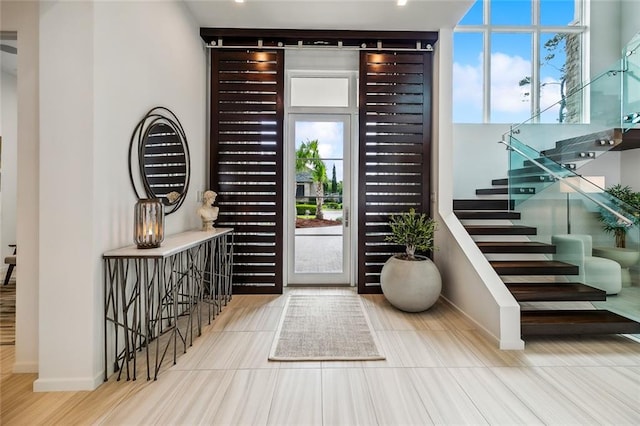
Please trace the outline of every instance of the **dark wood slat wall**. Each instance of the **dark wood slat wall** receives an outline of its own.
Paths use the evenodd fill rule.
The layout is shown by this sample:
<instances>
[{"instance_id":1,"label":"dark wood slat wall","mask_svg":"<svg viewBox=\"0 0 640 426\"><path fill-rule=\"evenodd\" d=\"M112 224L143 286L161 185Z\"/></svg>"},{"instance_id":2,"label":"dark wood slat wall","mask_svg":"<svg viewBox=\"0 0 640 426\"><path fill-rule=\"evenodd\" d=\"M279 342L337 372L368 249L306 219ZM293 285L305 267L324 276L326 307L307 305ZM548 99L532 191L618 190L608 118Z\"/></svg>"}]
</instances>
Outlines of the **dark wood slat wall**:
<instances>
[{"instance_id":1,"label":"dark wood slat wall","mask_svg":"<svg viewBox=\"0 0 640 426\"><path fill-rule=\"evenodd\" d=\"M211 78L210 185L218 194L217 202L220 208L217 226L235 228L233 290L237 293L282 293L283 281L283 186L284 54L282 50L272 51L244 49L240 50L214 50L211 54Z\"/></svg>"},{"instance_id":2,"label":"dark wood slat wall","mask_svg":"<svg viewBox=\"0 0 640 426\"><path fill-rule=\"evenodd\" d=\"M390 232L388 222L391 214L406 212L411 208L430 215L430 200L432 77L432 54L428 52L364 52L360 54L359 150L358 293L380 293L379 277L383 264L393 254L402 252L405 248L385 242L385 238Z\"/></svg>"}]
</instances>

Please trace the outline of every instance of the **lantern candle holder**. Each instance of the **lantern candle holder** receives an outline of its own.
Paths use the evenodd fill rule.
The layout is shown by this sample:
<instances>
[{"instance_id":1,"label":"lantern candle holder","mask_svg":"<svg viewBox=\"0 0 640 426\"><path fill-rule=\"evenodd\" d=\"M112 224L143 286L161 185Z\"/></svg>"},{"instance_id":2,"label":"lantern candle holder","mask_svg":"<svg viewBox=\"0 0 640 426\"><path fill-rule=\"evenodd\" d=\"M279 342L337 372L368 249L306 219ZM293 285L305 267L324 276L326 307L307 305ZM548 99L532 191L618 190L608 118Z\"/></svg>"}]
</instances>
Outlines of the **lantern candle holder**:
<instances>
[{"instance_id":1,"label":"lantern candle holder","mask_svg":"<svg viewBox=\"0 0 640 426\"><path fill-rule=\"evenodd\" d=\"M134 217L134 241L139 249L159 248L164 238L164 207L160 199L155 198L153 199L141 199L135 204Z\"/></svg>"}]
</instances>

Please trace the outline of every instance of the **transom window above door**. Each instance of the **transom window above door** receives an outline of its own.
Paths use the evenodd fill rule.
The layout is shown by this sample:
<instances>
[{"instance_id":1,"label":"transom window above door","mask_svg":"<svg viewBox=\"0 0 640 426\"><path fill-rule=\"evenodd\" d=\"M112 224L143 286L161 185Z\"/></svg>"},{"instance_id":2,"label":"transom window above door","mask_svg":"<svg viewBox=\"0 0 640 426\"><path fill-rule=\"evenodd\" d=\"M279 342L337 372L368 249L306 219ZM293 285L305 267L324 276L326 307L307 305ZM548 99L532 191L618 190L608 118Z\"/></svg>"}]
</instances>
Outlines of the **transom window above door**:
<instances>
[{"instance_id":1,"label":"transom window above door","mask_svg":"<svg viewBox=\"0 0 640 426\"><path fill-rule=\"evenodd\" d=\"M290 106L295 107L349 107L349 79L345 77L292 77L290 81L291 85L290 96Z\"/></svg>"}]
</instances>

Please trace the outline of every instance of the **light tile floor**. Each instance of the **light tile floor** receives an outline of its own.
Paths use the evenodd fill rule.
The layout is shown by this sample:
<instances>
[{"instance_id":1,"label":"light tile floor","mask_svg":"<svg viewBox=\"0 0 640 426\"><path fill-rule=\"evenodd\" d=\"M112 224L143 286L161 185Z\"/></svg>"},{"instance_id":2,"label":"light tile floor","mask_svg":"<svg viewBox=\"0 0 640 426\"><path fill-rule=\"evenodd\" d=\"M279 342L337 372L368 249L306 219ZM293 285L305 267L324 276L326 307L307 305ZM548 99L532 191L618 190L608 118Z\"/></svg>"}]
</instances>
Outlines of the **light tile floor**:
<instances>
[{"instance_id":1,"label":"light tile floor","mask_svg":"<svg viewBox=\"0 0 640 426\"><path fill-rule=\"evenodd\" d=\"M280 296L234 296L232 302L174 366L161 373L157 382L108 382L91 393L33 394L16 374L2 375L2 424L139 424L302 425L505 424L589 424L640 425L640 344L621 336L598 337L539 338L528 341L524 351L501 351L459 313L442 300L425 313L409 314L395 310L379 295L363 296L364 304L386 356L384 361L338 362L268 362L267 356L287 294L298 292L340 293L354 290L295 288Z\"/></svg>"},{"instance_id":2,"label":"light tile floor","mask_svg":"<svg viewBox=\"0 0 640 426\"><path fill-rule=\"evenodd\" d=\"M501 351L480 335L471 323L443 301L422 314L408 314L395 310L380 296L363 296L367 311L387 359L383 361L282 363L266 361L284 301L285 296L236 296L222 316L158 382L113 408L100 419L103 424L137 423L145 418L152 423L272 424L276 425L475 424L640 424L640 344L619 336L593 338L537 339L528 342L524 351ZM352 289L295 289L287 292L348 292Z\"/></svg>"}]
</instances>

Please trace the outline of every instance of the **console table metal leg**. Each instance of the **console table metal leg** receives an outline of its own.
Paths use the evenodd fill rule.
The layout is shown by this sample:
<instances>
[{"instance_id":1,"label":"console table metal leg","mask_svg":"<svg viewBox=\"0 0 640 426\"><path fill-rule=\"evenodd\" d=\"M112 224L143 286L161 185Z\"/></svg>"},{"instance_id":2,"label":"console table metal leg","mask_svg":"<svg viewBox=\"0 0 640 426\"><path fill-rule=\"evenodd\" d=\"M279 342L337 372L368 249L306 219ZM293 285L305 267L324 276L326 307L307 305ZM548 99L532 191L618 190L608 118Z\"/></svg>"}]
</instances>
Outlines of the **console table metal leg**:
<instances>
[{"instance_id":1,"label":"console table metal leg","mask_svg":"<svg viewBox=\"0 0 640 426\"><path fill-rule=\"evenodd\" d=\"M194 326L200 336L202 332L203 315L207 315L208 324L231 299L233 242L233 234L228 229L220 233L206 237L185 249L156 255L152 252L133 252L129 247L103 254L104 289L103 294L104 325L104 381L108 380L109 374L110 352L113 357L114 372L118 370L117 381L126 373L126 380L136 380L138 367L138 352L145 351L144 359L140 353L140 361L146 361L147 371L147 380L151 380L151 369L156 380L169 349L173 344L173 364L177 364L177 346L180 338L184 352L193 344ZM152 361L153 351L149 346L155 340L155 362ZM208 303L207 312L203 311L203 303Z\"/></svg>"}]
</instances>

